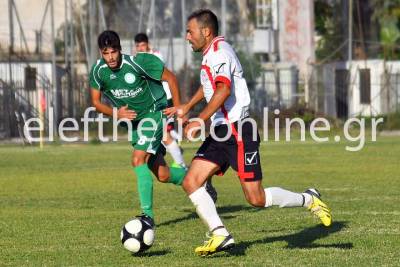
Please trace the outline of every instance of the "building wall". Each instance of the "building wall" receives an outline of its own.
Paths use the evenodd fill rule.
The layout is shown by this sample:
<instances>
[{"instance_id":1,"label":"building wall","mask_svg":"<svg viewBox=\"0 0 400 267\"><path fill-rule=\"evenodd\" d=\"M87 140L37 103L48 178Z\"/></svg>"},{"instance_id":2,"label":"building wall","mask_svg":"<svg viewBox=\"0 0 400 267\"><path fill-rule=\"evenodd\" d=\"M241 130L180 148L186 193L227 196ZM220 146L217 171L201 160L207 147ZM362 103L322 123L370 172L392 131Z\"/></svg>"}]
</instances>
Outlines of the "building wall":
<instances>
[{"instance_id":1,"label":"building wall","mask_svg":"<svg viewBox=\"0 0 400 267\"><path fill-rule=\"evenodd\" d=\"M45 11L46 4L49 0L14 0L14 1L28 45L30 53L31 52L35 51L36 45L36 36L35 31L39 31ZM9 0L2 0L0 3L0 43L1 49L7 49L10 43L9 8ZM47 12L43 26L43 30L42 39L43 37L42 48L42 52L51 52L50 39L51 41L50 7ZM55 33L65 21L65 0L54 0L54 13ZM18 51L21 49L21 45L24 47L23 41L21 37L21 33L17 18L14 13L13 19L14 27L14 40L15 50ZM71 0L75 5L79 2L76 0ZM81 0L80 3L83 4L87 1Z\"/></svg>"},{"instance_id":2,"label":"building wall","mask_svg":"<svg viewBox=\"0 0 400 267\"><path fill-rule=\"evenodd\" d=\"M400 85L400 78L395 82L387 79L385 73L392 75L400 75L400 61L390 61L385 63L383 60L358 60L360 61L344 62L337 62L324 65L323 70L324 97L325 101L324 110L325 114L336 117L337 113L336 96L337 93L335 81L336 77L336 70L350 70L348 79L349 85L347 90L348 96L348 117L363 116L375 116L389 112L393 112L393 106L399 105L399 99L392 99L398 97ZM360 83L360 69L370 69L370 104L362 104L360 97L361 92Z\"/></svg>"},{"instance_id":3,"label":"building wall","mask_svg":"<svg viewBox=\"0 0 400 267\"><path fill-rule=\"evenodd\" d=\"M24 84L25 80L25 69L28 65L24 62L11 62L11 67L13 83L18 84ZM37 74L38 76L42 77L52 83L52 66L51 62L44 62L38 63L30 62L29 65L31 67L36 68ZM0 79L4 80L6 83L10 83L10 67L9 63L5 62L0 62Z\"/></svg>"},{"instance_id":4,"label":"building wall","mask_svg":"<svg viewBox=\"0 0 400 267\"><path fill-rule=\"evenodd\" d=\"M315 61L314 27L314 5L312 0L278 0L279 20L279 53L280 61L294 63L298 66L300 77L304 79L308 77L309 70L308 69L308 63Z\"/></svg>"}]
</instances>

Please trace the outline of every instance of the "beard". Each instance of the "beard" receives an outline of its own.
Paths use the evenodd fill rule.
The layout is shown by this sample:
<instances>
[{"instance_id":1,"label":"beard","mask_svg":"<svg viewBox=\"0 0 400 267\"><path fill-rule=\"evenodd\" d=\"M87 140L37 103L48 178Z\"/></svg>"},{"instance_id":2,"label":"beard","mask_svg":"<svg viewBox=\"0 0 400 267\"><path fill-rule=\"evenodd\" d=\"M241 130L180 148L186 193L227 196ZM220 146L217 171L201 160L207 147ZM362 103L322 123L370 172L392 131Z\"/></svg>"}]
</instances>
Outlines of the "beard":
<instances>
[{"instance_id":1,"label":"beard","mask_svg":"<svg viewBox=\"0 0 400 267\"><path fill-rule=\"evenodd\" d=\"M119 68L121 64L122 60L122 55L120 54L116 62L116 65L113 67L112 67L108 64L107 64L109 68L114 70Z\"/></svg>"},{"instance_id":2,"label":"beard","mask_svg":"<svg viewBox=\"0 0 400 267\"><path fill-rule=\"evenodd\" d=\"M192 45L192 48L193 52L200 52L203 50L201 48L197 48Z\"/></svg>"}]
</instances>

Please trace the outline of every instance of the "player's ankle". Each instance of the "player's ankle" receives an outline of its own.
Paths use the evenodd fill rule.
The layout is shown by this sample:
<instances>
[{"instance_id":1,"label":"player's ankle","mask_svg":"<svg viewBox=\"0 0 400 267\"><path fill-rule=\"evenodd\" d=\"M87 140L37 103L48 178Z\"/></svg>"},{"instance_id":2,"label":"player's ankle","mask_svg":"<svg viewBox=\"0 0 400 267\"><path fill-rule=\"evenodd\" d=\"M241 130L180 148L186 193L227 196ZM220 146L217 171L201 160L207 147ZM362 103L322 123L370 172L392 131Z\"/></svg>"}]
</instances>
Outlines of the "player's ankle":
<instances>
[{"instance_id":1,"label":"player's ankle","mask_svg":"<svg viewBox=\"0 0 400 267\"><path fill-rule=\"evenodd\" d=\"M229 232L227 230L224 226L219 226L211 230L212 234L216 235L229 236Z\"/></svg>"},{"instance_id":2,"label":"player's ankle","mask_svg":"<svg viewBox=\"0 0 400 267\"><path fill-rule=\"evenodd\" d=\"M306 193L302 193L302 195L304 199L303 207L308 208L309 208L312 203L312 196L310 194Z\"/></svg>"}]
</instances>

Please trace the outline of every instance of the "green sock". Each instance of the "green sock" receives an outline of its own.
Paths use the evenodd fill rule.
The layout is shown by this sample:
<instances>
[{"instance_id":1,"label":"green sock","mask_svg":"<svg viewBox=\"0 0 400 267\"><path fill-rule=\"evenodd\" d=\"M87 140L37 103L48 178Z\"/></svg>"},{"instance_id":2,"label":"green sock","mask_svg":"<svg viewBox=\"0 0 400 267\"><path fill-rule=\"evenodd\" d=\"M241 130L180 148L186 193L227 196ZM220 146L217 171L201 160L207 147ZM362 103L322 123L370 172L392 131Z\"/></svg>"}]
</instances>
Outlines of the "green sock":
<instances>
[{"instance_id":1,"label":"green sock","mask_svg":"<svg viewBox=\"0 0 400 267\"><path fill-rule=\"evenodd\" d=\"M152 207L153 201L153 178L151 174L151 172L146 163L141 165L134 168L137 178L138 190L141 208L144 214L145 214L147 215L154 219L154 215Z\"/></svg>"},{"instance_id":2,"label":"green sock","mask_svg":"<svg viewBox=\"0 0 400 267\"><path fill-rule=\"evenodd\" d=\"M177 185L181 185L184 178L186 174L186 170L183 168L170 167L170 178L169 182L174 184Z\"/></svg>"}]
</instances>

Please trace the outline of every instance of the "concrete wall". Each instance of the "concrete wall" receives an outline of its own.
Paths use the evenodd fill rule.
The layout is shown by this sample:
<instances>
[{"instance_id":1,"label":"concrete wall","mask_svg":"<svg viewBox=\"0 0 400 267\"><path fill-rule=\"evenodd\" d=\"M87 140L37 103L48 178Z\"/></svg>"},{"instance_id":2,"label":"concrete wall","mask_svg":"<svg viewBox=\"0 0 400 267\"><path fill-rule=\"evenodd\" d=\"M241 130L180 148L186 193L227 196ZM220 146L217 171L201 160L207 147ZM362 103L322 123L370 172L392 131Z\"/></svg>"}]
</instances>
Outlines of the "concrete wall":
<instances>
[{"instance_id":1,"label":"concrete wall","mask_svg":"<svg viewBox=\"0 0 400 267\"><path fill-rule=\"evenodd\" d=\"M348 117L363 116L374 116L388 112L392 112L393 106L399 103L400 99L393 99L396 95L398 96L400 85L400 79L395 83L386 79L385 76L385 69L388 74L396 74L400 75L400 61L389 61L385 63L383 60L367 60L361 61L344 62L339 62L323 65L323 76L325 103L325 114L336 117L336 100L335 96L336 92L335 83L336 70L350 70L348 94ZM369 104L362 104L360 98L360 69L370 69L370 94L371 103Z\"/></svg>"}]
</instances>

